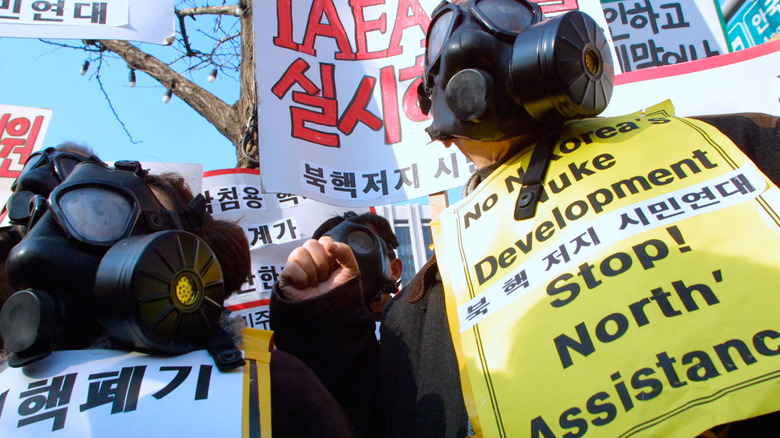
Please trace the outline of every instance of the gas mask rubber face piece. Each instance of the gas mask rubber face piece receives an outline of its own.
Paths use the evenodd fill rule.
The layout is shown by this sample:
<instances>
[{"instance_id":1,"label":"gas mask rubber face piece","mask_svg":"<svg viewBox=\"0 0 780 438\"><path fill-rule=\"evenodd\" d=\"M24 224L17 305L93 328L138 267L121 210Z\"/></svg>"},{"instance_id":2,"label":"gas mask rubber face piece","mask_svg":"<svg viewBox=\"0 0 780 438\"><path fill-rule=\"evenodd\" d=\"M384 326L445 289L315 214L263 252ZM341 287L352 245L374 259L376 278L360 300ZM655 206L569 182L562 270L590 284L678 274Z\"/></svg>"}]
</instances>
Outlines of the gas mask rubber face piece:
<instances>
[{"instance_id":1,"label":"gas mask rubber face piece","mask_svg":"<svg viewBox=\"0 0 780 438\"><path fill-rule=\"evenodd\" d=\"M558 125L567 120L595 116L605 109L612 93L614 71L606 36L592 18L580 11L570 11L546 20L537 4L524 0L469 0L458 4L448 4L435 9L427 35L423 79L418 89L418 102L424 114L432 113L434 123L426 129L434 141L462 137L483 141L501 141L523 134L539 132Z\"/></svg>"},{"instance_id":2,"label":"gas mask rubber face piece","mask_svg":"<svg viewBox=\"0 0 780 438\"><path fill-rule=\"evenodd\" d=\"M10 366L22 366L48 356L53 349L82 349L99 334L104 333L114 340L137 350L170 353L182 353L201 346L209 331L219 323L225 293L220 266L208 245L196 236L183 230L180 215L163 207L141 176L144 172L138 162L117 162L115 170L93 163L82 163L50 194L46 210L11 251L6 266L9 281L17 290L0 309L0 331L7 351L12 352Z\"/></svg>"},{"instance_id":3,"label":"gas mask rubber face piece","mask_svg":"<svg viewBox=\"0 0 780 438\"><path fill-rule=\"evenodd\" d=\"M378 300L383 293L397 293L397 284L389 276L390 269L388 258L389 252L383 240L368 227L349 220L345 220L325 234L331 237L336 241L348 244L354 253L359 267L363 292L364 304L367 308L374 301Z\"/></svg>"},{"instance_id":4,"label":"gas mask rubber face piece","mask_svg":"<svg viewBox=\"0 0 780 438\"><path fill-rule=\"evenodd\" d=\"M22 235L26 232L31 218L35 210L41 209L42 205L35 205L34 200L39 199L34 196L39 194L44 201L55 188L74 170L75 166L85 161L93 162L104 165L102 161L94 155L88 156L74 152L49 147L43 150L32 153L27 160L19 176L12 185L12 194L6 204L6 209L11 223L21 228Z\"/></svg>"}]
</instances>

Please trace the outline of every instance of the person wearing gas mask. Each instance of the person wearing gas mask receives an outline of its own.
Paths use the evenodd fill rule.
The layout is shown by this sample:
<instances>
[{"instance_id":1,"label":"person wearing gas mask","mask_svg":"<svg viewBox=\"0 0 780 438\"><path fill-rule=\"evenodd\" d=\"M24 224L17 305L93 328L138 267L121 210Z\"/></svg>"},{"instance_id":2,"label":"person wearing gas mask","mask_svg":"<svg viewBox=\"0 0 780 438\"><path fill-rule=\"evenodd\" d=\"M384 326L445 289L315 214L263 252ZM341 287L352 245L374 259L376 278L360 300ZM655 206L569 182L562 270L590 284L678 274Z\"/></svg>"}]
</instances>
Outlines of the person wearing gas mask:
<instances>
[{"instance_id":1,"label":"person wearing gas mask","mask_svg":"<svg viewBox=\"0 0 780 438\"><path fill-rule=\"evenodd\" d=\"M383 217L371 212L358 215L351 210L340 216L335 216L322 223L312 234L312 239L318 239L326 234L341 242L347 243L355 254L361 271L361 284L364 295L364 303L379 322L382 312L393 295L398 292L398 288L403 271L403 262L397 256L395 251L399 244L398 240L389 222Z\"/></svg>"},{"instance_id":2,"label":"person wearing gas mask","mask_svg":"<svg viewBox=\"0 0 780 438\"><path fill-rule=\"evenodd\" d=\"M54 188L62 182L70 173L76 165L84 161L102 162L88 147L71 142L64 142L53 148L49 147L31 154L27 159L19 177L15 180L11 187L12 193L4 207L1 215L7 215L10 225L0 228L0 303L4 302L14 291L10 286L5 276L5 261L11 248L18 243L25 234L30 217L31 202L38 194L40 199L45 200Z\"/></svg>"},{"instance_id":3,"label":"person wearing gas mask","mask_svg":"<svg viewBox=\"0 0 780 438\"><path fill-rule=\"evenodd\" d=\"M362 304L361 309L353 309L361 318L356 327L340 326L337 321L326 331L318 330L324 321L318 320L319 308L315 302L302 307L297 305L298 297L282 294L277 288L272 295L270 306L270 322L272 330L281 334L276 340L286 351L295 355L318 370L326 387L337 399L361 436L375 436L379 433L376 429L377 408L373 401L372 388L375 384L373 374L359 371L349 376L343 376L343 368L348 362L359 363L358 369L362 370L374 368L370 365L376 358L375 350L366 351L364 357L349 357L346 362L341 360L343 356L326 353L333 346L328 340L336 333L341 334L350 332L359 333L365 328L364 340L375 346L373 334L366 331L372 326L371 319L378 321L392 294L398 292L398 286L403 270L403 263L395 254L394 250L398 245L398 241L388 221L375 213L366 213L358 215L350 211L341 216L335 216L323 222L314 232L311 240L304 245L318 245L321 238L339 245L346 245L355 256L359 267L361 296L342 297L352 304ZM289 264L299 256L308 257L309 253L299 248L290 253L287 264L291 266L284 275L296 275L290 272L297 263ZM344 320L351 325L353 320ZM312 350L311 345L320 345Z\"/></svg>"},{"instance_id":4,"label":"person wearing gas mask","mask_svg":"<svg viewBox=\"0 0 780 438\"><path fill-rule=\"evenodd\" d=\"M514 192L515 220L533 220L538 203L543 201L544 178L562 129L571 121L595 117L605 109L611 96L613 76L612 62L603 32L589 16L574 10L546 20L537 4L522 0L466 0L440 4L433 13L427 35L423 80L417 92L420 109L433 117L428 134L448 147L455 145L479 168L463 188L465 196L471 193L497 169L517 155L530 152L530 160L522 179L522 188ZM345 250L332 240L308 241L285 268L274 292L296 302L286 304L286 313L272 314L272 318L299 318L324 335L308 345L308 351L292 351L302 357L313 351L342 362L339 370L327 369L335 380L359 376L376 379L379 410L376 418L383 436L436 437L463 437L475 434L467 416L459 374L459 367L449 329L439 268L435 255L385 308L380 329L379 366L366 362L365 357L377 348L359 324L369 316L356 311L356 303L350 301L359 289L359 273L340 260ZM696 117L718 129L740 148L776 185L780 180L780 126L777 118L762 113ZM760 436L756 429L737 423L730 425L730 436ZM367 401L375 393L369 386L362 394ZM319 374L322 369L307 361Z\"/></svg>"},{"instance_id":5,"label":"person wearing gas mask","mask_svg":"<svg viewBox=\"0 0 780 438\"><path fill-rule=\"evenodd\" d=\"M9 366L0 375L5 413L0 419L0 436L26 436L54 432L61 436L129 436L166 431L186 432L188 421L156 418L148 422L155 411L171 409L190 419L193 414L207 424L231 418L238 421L220 431L281 436L355 436L355 432L340 406L308 367L295 357L272 348L272 333L243 328L242 320L230 318L222 305L225 298L240 288L250 272L249 246L242 229L234 223L215 220L207 213L203 195L193 196L181 175L170 173L154 176L134 161L118 161L111 167L98 160L87 160L69 169L46 197L33 193L23 238L9 252L6 262L7 278L16 291L0 305L0 334L4 341L4 365ZM169 392L190 380L180 372L172 382L164 370L192 370L196 370L203 412L197 411L199 405L170 399ZM65 383L45 406L36 400L44 393L34 389L48 381ZM210 397L224 397L232 412L223 412L206 403ZM104 370L104 358L121 357L125 365ZM99 386L93 381L116 374L120 376ZM48 160L48 172L55 170L57 160ZM170 384L153 392L161 379ZM56 412L42 411L53 406L61 406ZM131 350L144 354L130 356Z\"/></svg>"}]
</instances>

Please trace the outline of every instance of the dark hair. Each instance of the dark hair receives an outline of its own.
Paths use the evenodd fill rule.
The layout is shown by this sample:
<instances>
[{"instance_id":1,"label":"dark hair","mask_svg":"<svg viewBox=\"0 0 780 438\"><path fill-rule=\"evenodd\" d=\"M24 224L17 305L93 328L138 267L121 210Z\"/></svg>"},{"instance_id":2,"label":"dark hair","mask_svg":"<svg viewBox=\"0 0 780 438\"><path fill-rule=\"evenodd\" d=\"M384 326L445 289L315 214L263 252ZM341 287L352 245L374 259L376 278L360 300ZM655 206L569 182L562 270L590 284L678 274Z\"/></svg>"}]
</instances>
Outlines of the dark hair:
<instances>
[{"instance_id":1,"label":"dark hair","mask_svg":"<svg viewBox=\"0 0 780 438\"><path fill-rule=\"evenodd\" d=\"M341 223L347 220L362 225L369 226L386 244L388 251L388 255L391 260L396 258L395 250L399 245L398 240L389 222L383 217L371 212L364 213L359 215L351 211L347 211L343 215L331 217L322 223L315 231L312 236L313 239L318 239Z\"/></svg>"},{"instance_id":2,"label":"dark hair","mask_svg":"<svg viewBox=\"0 0 780 438\"><path fill-rule=\"evenodd\" d=\"M235 222L216 220L209 216L205 220L203 226L192 232L205 241L214 252L222 270L225 290L228 295L239 290L250 274L251 266L249 243L241 227ZM147 174L144 178L145 183L163 190L174 204L175 211L182 213L194 196L190 188L182 176L174 172L168 172L159 174Z\"/></svg>"},{"instance_id":3,"label":"dark hair","mask_svg":"<svg viewBox=\"0 0 780 438\"><path fill-rule=\"evenodd\" d=\"M75 153L82 155L86 158L96 155L92 149L85 145L70 141L66 141L56 146L55 149L59 151L65 151Z\"/></svg>"}]
</instances>

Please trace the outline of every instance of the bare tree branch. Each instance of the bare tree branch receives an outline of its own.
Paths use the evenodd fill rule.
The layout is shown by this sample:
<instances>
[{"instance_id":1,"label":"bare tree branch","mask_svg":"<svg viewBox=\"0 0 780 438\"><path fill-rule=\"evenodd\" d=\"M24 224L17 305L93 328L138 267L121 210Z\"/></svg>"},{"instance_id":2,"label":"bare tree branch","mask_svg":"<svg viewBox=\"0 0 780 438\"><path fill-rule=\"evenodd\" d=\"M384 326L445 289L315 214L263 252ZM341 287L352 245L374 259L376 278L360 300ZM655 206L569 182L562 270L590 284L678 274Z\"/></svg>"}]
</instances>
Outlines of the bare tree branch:
<instances>
[{"instance_id":1,"label":"bare tree branch","mask_svg":"<svg viewBox=\"0 0 780 438\"><path fill-rule=\"evenodd\" d=\"M85 42L84 50L93 51L109 51L121 57L127 64L129 68L146 73L175 94L203 117L236 146L237 167L257 167L256 94L251 0L242 0L240 4L242 13L238 13L238 5L230 6L210 6L181 9L176 11L180 26L180 42L183 46L184 54L169 64L143 51L127 41L107 40ZM227 63L232 56L240 56L240 64L238 64L240 92L238 101L230 105L185 77L170 66L178 61L193 57L200 61L190 66L184 71L196 70L208 64L220 69L233 69L219 57L226 56ZM225 34L221 37L210 36L214 41L211 50L204 52L193 49L187 36L184 18L200 15L238 16L240 24L240 34ZM235 40L240 37L240 48L236 54L221 49L225 43ZM221 23L217 26L221 29Z\"/></svg>"},{"instance_id":2,"label":"bare tree branch","mask_svg":"<svg viewBox=\"0 0 780 438\"><path fill-rule=\"evenodd\" d=\"M127 63L130 68L147 73L167 88L172 89L175 95L180 98L210 122L224 135L234 143L238 140L239 136L232 126L239 120L234 119L235 115L232 107L221 100L208 91L187 79L153 56L142 51L127 41L115 40L102 40L98 43L108 50L122 57Z\"/></svg>"},{"instance_id":3,"label":"bare tree branch","mask_svg":"<svg viewBox=\"0 0 780 438\"><path fill-rule=\"evenodd\" d=\"M132 144L137 144L141 142L134 140L131 134L128 130L126 126L117 113L110 98L109 97L102 82L99 72L95 77L99 85L99 87L107 102L111 111L115 118L121 126L124 131ZM99 71L100 66L97 70Z\"/></svg>"},{"instance_id":4,"label":"bare tree branch","mask_svg":"<svg viewBox=\"0 0 780 438\"><path fill-rule=\"evenodd\" d=\"M233 6L214 6L191 8L184 9L175 11L177 15L183 17L183 16L206 15L230 15L239 16L237 9L238 5ZM242 8L245 9L249 6Z\"/></svg>"}]
</instances>

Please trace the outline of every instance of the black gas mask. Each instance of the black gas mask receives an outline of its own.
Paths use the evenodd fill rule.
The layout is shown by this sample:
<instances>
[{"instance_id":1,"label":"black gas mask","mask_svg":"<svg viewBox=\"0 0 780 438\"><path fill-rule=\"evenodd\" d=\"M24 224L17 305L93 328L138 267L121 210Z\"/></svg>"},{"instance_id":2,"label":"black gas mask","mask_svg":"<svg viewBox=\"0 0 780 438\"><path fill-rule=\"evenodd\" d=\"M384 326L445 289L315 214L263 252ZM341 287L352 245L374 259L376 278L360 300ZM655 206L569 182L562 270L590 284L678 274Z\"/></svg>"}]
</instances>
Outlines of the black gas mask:
<instances>
[{"instance_id":1,"label":"black gas mask","mask_svg":"<svg viewBox=\"0 0 780 438\"><path fill-rule=\"evenodd\" d=\"M61 182L65 180L77 165L86 161L106 165L95 155L88 156L71 151L57 149L49 147L43 150L35 152L29 156L19 176L14 182L11 188L13 192L5 207L7 211L10 223L15 226L20 235L25 235L31 216L31 212L41 208L30 204L36 202L44 202L49 195Z\"/></svg>"},{"instance_id":2,"label":"black gas mask","mask_svg":"<svg viewBox=\"0 0 780 438\"><path fill-rule=\"evenodd\" d=\"M379 300L383 293L397 293L397 283L388 276L390 269L388 259L389 251L383 240L368 227L346 219L325 234L331 237L336 241L345 243L351 248L359 266L364 300L364 306L369 307L372 302Z\"/></svg>"},{"instance_id":3,"label":"black gas mask","mask_svg":"<svg viewBox=\"0 0 780 438\"><path fill-rule=\"evenodd\" d=\"M426 40L423 81L418 89L418 102L423 113L433 112L433 123L427 130L433 140L440 140L461 137L482 141L500 141L524 134L540 132L568 120L595 116L605 109L611 96L613 84L613 64L605 35L593 19L580 11L570 11L546 20L537 4L524 0L470 0L458 5L443 3L434 11Z\"/></svg>"},{"instance_id":4,"label":"black gas mask","mask_svg":"<svg viewBox=\"0 0 780 438\"><path fill-rule=\"evenodd\" d=\"M112 169L100 164L85 162L75 167L64 182L51 191L47 201L34 203L43 209L33 213L27 234L10 252L6 266L9 281L17 290L0 309L0 330L6 350L13 354L9 362L10 366L22 366L48 356L53 349L84 349L96 336L104 334L124 347L142 351L178 354L201 348L206 344L214 328L219 326L225 294L221 269L213 252L203 240L188 231L198 229L206 216L204 199L199 194L182 213L165 209L142 177L146 173L136 161L120 161Z\"/></svg>"}]
</instances>

